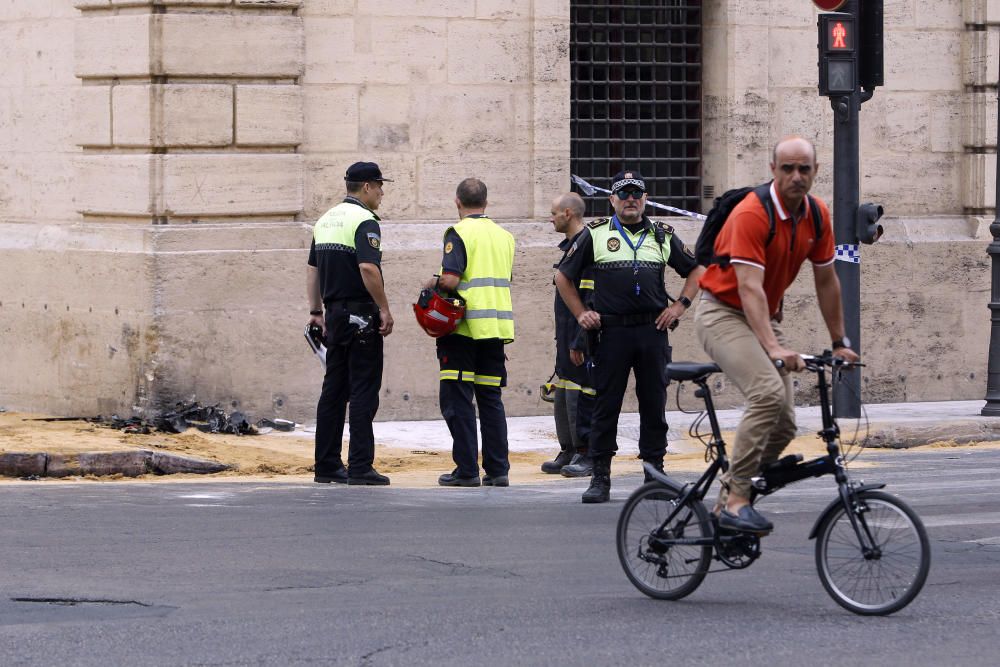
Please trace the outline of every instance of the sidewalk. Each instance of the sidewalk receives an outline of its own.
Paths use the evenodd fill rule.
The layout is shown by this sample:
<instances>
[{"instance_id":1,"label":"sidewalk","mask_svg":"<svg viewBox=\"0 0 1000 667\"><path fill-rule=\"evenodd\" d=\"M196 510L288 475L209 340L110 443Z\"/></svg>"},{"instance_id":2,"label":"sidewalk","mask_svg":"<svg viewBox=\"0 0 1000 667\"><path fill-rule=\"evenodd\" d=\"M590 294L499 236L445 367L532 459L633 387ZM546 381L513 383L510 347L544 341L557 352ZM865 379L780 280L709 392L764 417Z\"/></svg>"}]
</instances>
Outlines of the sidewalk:
<instances>
[{"instance_id":1,"label":"sidewalk","mask_svg":"<svg viewBox=\"0 0 1000 667\"><path fill-rule=\"evenodd\" d=\"M868 447L904 448L950 440L958 444L973 442L1000 440L1000 417L984 417L979 414L985 401L963 401L881 404L863 406L868 420L867 429L864 414L861 419L841 418L839 423L844 440L852 440L855 430L859 428L858 438L862 439L868 434ZM431 451L451 451L451 437L443 420L376 422L374 428L376 442L390 448ZM558 449L552 415L530 417L508 417L508 444L512 452L540 452L554 454ZM688 454L702 451L702 444L688 436L688 429L697 415L668 410L666 417L670 428L668 454ZM639 415L635 413L621 414L618 431L619 453L625 455L638 454ZM799 437L808 436L822 428L818 406L796 408ZM723 433L735 431L742 415L742 409L718 410L718 416ZM314 425L296 432L299 436L313 433ZM709 426L706 418L702 430L708 432ZM699 402L692 398L691 405Z\"/></svg>"}]
</instances>

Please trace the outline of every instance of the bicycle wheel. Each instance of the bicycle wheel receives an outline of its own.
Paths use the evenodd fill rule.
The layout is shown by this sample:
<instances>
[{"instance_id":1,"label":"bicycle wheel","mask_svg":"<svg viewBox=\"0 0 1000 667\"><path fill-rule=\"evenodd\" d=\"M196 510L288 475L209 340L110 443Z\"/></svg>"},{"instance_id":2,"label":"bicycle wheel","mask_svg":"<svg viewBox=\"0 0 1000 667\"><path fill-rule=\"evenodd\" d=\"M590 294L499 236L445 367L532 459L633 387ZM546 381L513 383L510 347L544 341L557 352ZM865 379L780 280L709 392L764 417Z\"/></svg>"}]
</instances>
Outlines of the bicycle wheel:
<instances>
[{"instance_id":1,"label":"bicycle wheel","mask_svg":"<svg viewBox=\"0 0 1000 667\"><path fill-rule=\"evenodd\" d=\"M826 517L819 528L816 543L816 563L823 586L838 604L855 613L863 615L886 615L902 609L917 596L925 582L930 567L930 549L928 537L922 522L909 506L891 494L878 491L865 491L857 494L861 511L855 514L862 532L867 527L878 553L865 557L849 517L841 505Z\"/></svg>"},{"instance_id":2,"label":"bicycle wheel","mask_svg":"<svg viewBox=\"0 0 1000 667\"><path fill-rule=\"evenodd\" d=\"M678 600L692 593L702 582L709 568L712 551L711 545L669 545L657 542L655 534L676 506L678 492L657 482L650 482L637 489L627 501L620 516L617 528L617 549L621 564L630 581L642 592L648 596L659 599ZM657 536L664 539L695 538L711 538L712 534L708 514L699 500L685 506Z\"/></svg>"}]
</instances>

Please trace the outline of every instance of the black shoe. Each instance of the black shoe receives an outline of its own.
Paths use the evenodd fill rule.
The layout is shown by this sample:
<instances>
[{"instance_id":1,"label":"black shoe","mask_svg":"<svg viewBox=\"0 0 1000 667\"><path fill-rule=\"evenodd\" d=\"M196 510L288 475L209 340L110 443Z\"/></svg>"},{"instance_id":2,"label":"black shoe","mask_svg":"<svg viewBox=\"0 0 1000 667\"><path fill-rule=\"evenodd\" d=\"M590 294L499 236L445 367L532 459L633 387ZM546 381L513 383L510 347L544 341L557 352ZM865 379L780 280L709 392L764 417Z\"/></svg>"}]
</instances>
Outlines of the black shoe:
<instances>
[{"instance_id":1,"label":"black shoe","mask_svg":"<svg viewBox=\"0 0 1000 667\"><path fill-rule=\"evenodd\" d=\"M442 486L465 487L479 487L481 484L479 476L469 477L462 477L457 475L457 471L443 474L439 476L438 483Z\"/></svg>"},{"instance_id":2,"label":"black shoe","mask_svg":"<svg viewBox=\"0 0 1000 667\"><path fill-rule=\"evenodd\" d=\"M588 477L593 474L594 464L592 459L588 455L578 453L574 455L570 463L562 468L561 474L566 477Z\"/></svg>"},{"instance_id":3,"label":"black shoe","mask_svg":"<svg viewBox=\"0 0 1000 667\"><path fill-rule=\"evenodd\" d=\"M655 459L646 459L645 462L653 466L659 473L664 473L664 466L662 457ZM654 481L654 478L644 469L644 482L648 483L649 482Z\"/></svg>"},{"instance_id":4,"label":"black shoe","mask_svg":"<svg viewBox=\"0 0 1000 667\"><path fill-rule=\"evenodd\" d=\"M390 479L386 476L379 474L373 469L372 469L365 473L358 476L350 475L348 479L348 485L390 485Z\"/></svg>"},{"instance_id":5,"label":"black shoe","mask_svg":"<svg viewBox=\"0 0 1000 667\"><path fill-rule=\"evenodd\" d=\"M547 461L541 464L541 472L549 474L559 474L562 468L570 463L574 457L574 455L571 451L563 450L551 461Z\"/></svg>"},{"instance_id":6,"label":"black shoe","mask_svg":"<svg viewBox=\"0 0 1000 667\"><path fill-rule=\"evenodd\" d=\"M494 476L486 475L482 476L482 486L509 487L510 484L508 474Z\"/></svg>"},{"instance_id":7,"label":"black shoe","mask_svg":"<svg viewBox=\"0 0 1000 667\"><path fill-rule=\"evenodd\" d=\"M610 498L610 460L606 459L595 459L593 465L593 474L589 488L582 494L582 502L588 504L609 502Z\"/></svg>"},{"instance_id":8,"label":"black shoe","mask_svg":"<svg viewBox=\"0 0 1000 667\"><path fill-rule=\"evenodd\" d=\"M773 524L758 512L751 505L747 505L739 509L737 514L730 512L726 509L721 510L718 521L720 527L736 531L760 533L769 532L773 529Z\"/></svg>"},{"instance_id":9,"label":"black shoe","mask_svg":"<svg viewBox=\"0 0 1000 667\"><path fill-rule=\"evenodd\" d=\"M314 476L314 482L324 484L333 483L348 484L348 473L345 467L341 466L340 468L330 473L322 475L318 474Z\"/></svg>"}]
</instances>

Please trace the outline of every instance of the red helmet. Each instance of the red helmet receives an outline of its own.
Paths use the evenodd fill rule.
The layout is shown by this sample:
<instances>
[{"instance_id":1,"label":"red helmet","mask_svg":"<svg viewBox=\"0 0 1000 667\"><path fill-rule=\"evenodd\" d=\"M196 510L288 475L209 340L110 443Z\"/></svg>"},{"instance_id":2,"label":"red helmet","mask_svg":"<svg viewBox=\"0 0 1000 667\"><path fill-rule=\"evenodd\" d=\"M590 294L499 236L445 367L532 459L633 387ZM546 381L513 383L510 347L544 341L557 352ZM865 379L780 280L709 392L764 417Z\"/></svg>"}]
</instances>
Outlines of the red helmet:
<instances>
[{"instance_id":1,"label":"red helmet","mask_svg":"<svg viewBox=\"0 0 1000 667\"><path fill-rule=\"evenodd\" d=\"M465 301L458 297L446 297L431 289L422 289L417 302L412 305L418 323L425 332L432 337L437 338L454 332L464 315L465 309Z\"/></svg>"}]
</instances>

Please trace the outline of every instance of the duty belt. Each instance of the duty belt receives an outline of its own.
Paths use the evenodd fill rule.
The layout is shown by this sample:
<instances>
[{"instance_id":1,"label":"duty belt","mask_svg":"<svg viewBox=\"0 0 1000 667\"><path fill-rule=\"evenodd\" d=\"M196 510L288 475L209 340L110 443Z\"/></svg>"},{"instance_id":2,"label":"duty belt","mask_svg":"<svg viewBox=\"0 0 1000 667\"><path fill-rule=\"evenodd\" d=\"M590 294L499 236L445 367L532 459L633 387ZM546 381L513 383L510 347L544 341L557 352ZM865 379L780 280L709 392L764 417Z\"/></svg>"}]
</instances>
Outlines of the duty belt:
<instances>
[{"instance_id":1,"label":"duty belt","mask_svg":"<svg viewBox=\"0 0 1000 667\"><path fill-rule=\"evenodd\" d=\"M600 314L601 322L601 327L632 327L639 326L655 322L658 316L656 312L643 313L624 315Z\"/></svg>"}]
</instances>

